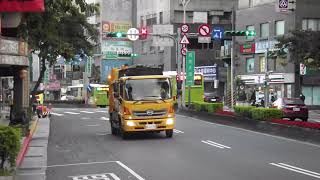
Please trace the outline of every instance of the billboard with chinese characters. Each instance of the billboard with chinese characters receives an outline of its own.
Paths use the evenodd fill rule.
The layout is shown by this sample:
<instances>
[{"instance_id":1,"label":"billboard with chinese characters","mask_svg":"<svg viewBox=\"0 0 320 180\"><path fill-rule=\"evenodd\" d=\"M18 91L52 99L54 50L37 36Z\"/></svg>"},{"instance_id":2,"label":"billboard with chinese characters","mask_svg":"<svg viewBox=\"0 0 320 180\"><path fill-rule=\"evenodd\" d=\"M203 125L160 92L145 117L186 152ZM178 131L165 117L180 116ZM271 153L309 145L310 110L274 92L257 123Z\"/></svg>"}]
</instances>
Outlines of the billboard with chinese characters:
<instances>
[{"instance_id":1,"label":"billboard with chinese characters","mask_svg":"<svg viewBox=\"0 0 320 180\"><path fill-rule=\"evenodd\" d=\"M214 82L214 80L217 80L218 68L215 64L214 66L203 66L195 67L195 73L202 74L203 74L204 80L206 82Z\"/></svg>"},{"instance_id":2,"label":"billboard with chinese characters","mask_svg":"<svg viewBox=\"0 0 320 180\"><path fill-rule=\"evenodd\" d=\"M44 0L0 0L0 12L44 12L45 9L44 4Z\"/></svg>"},{"instance_id":3,"label":"billboard with chinese characters","mask_svg":"<svg viewBox=\"0 0 320 180\"><path fill-rule=\"evenodd\" d=\"M117 54L119 53L123 53L130 54L133 52L132 43L133 42L127 41L103 41L102 44L101 48L104 59L116 59L118 58Z\"/></svg>"}]
</instances>

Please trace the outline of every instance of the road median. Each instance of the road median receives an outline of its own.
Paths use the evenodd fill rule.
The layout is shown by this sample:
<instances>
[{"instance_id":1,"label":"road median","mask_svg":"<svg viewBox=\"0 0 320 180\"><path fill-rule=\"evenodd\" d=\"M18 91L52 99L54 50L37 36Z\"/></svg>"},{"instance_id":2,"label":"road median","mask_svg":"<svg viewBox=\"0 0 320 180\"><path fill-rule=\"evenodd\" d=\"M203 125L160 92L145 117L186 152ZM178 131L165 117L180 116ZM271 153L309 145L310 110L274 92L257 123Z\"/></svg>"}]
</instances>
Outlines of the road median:
<instances>
[{"instance_id":1,"label":"road median","mask_svg":"<svg viewBox=\"0 0 320 180\"><path fill-rule=\"evenodd\" d=\"M320 130L318 129L305 128L305 127L292 126L284 124L275 123L271 121L263 121L253 120L249 118L239 117L234 114L230 113L224 113L218 112L216 113L200 112L192 110L178 110L178 114L209 122L245 129L262 133L279 136L288 138L296 140L308 142L320 145Z\"/></svg>"}]
</instances>

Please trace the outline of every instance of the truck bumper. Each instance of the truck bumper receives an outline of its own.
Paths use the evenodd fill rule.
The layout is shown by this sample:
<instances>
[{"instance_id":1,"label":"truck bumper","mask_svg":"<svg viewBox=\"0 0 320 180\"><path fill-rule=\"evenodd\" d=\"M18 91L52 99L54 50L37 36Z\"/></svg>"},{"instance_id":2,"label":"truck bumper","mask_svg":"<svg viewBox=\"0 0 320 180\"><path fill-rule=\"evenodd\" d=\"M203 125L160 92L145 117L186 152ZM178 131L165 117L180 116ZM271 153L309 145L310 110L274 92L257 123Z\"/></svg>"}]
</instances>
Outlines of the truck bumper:
<instances>
[{"instance_id":1,"label":"truck bumper","mask_svg":"<svg viewBox=\"0 0 320 180\"><path fill-rule=\"evenodd\" d=\"M170 130L174 129L175 123L175 118L165 118L163 119L157 119L139 120L124 120L123 129L126 132L132 132L151 131L161 131ZM128 123L129 122L131 123ZM171 123L168 123L169 122Z\"/></svg>"}]
</instances>

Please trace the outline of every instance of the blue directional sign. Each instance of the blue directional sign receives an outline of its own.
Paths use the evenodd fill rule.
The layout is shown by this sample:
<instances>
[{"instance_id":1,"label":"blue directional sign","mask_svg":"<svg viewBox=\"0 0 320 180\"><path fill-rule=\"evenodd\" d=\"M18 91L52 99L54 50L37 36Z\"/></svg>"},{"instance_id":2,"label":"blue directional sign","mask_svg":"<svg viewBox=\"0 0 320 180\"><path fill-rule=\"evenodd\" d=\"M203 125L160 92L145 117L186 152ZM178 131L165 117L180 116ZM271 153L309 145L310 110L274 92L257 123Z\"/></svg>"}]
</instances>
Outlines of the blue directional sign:
<instances>
[{"instance_id":1,"label":"blue directional sign","mask_svg":"<svg viewBox=\"0 0 320 180\"><path fill-rule=\"evenodd\" d=\"M223 37L224 32L224 28L222 27L214 27L212 33L212 38L215 39L222 39Z\"/></svg>"}]
</instances>

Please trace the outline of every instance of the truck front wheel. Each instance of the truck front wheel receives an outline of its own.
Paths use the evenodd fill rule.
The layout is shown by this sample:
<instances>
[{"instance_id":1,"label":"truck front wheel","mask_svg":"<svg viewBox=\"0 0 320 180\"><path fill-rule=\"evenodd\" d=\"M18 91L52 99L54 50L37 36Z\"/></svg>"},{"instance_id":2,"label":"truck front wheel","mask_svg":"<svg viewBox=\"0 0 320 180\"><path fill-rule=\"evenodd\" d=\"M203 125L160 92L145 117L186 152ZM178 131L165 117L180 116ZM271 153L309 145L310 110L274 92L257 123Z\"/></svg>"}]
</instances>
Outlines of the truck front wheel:
<instances>
[{"instance_id":1,"label":"truck front wheel","mask_svg":"<svg viewBox=\"0 0 320 180\"><path fill-rule=\"evenodd\" d=\"M168 138L172 138L173 134L173 130L166 130L165 132L166 134L167 139Z\"/></svg>"},{"instance_id":2,"label":"truck front wheel","mask_svg":"<svg viewBox=\"0 0 320 180\"><path fill-rule=\"evenodd\" d=\"M128 138L129 134L122 129L122 127L120 127L121 131L120 129L120 134L122 138L123 140L124 138L124 140Z\"/></svg>"}]
</instances>

